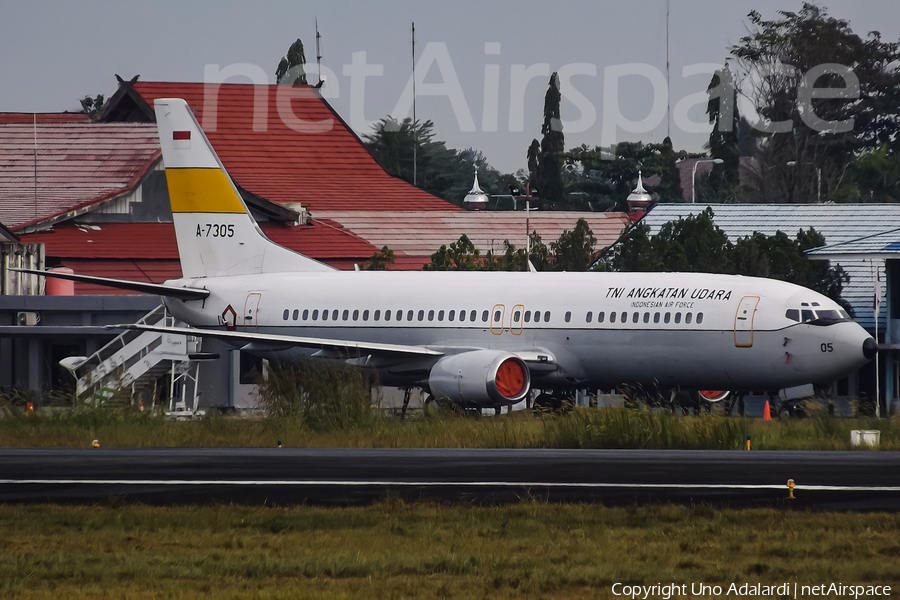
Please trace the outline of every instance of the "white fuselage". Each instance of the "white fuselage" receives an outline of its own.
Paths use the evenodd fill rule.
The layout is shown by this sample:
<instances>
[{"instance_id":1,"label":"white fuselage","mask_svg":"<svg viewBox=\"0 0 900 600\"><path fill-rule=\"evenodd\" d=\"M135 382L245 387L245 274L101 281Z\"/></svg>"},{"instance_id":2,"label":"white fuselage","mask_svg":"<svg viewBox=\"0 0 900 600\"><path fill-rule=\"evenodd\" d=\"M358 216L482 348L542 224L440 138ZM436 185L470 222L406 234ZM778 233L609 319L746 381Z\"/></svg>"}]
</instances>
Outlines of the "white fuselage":
<instances>
[{"instance_id":1,"label":"white fuselage","mask_svg":"<svg viewBox=\"0 0 900 600\"><path fill-rule=\"evenodd\" d=\"M830 383L867 363L862 347L869 334L848 318L837 303L809 289L774 280L735 276L688 273L335 272L333 272L332 271L226 276L167 282L174 286L204 287L211 292L206 301L165 300L171 314L197 328L235 327L241 331L422 346L450 354L481 348L517 351L532 368L535 387L610 387L622 384L653 384L711 389L771 390L810 383ZM413 385L435 360L405 358L374 363L386 384ZM252 344L244 349L264 356L289 359L315 351ZM556 369L540 369L542 362ZM788 317L796 309L799 319Z\"/></svg>"}]
</instances>

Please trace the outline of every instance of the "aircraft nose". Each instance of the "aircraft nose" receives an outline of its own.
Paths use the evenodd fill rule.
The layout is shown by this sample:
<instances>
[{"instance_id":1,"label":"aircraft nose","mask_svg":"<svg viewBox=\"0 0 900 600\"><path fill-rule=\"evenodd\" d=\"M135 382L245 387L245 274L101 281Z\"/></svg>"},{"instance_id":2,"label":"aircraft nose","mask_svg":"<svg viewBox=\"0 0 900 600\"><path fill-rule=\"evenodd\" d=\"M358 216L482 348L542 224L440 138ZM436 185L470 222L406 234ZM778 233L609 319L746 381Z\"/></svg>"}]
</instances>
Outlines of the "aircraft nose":
<instances>
[{"instance_id":1,"label":"aircraft nose","mask_svg":"<svg viewBox=\"0 0 900 600\"><path fill-rule=\"evenodd\" d=\"M878 351L877 343L875 341L871 336L864 341L863 346L863 353L866 359L870 360L875 357Z\"/></svg>"}]
</instances>

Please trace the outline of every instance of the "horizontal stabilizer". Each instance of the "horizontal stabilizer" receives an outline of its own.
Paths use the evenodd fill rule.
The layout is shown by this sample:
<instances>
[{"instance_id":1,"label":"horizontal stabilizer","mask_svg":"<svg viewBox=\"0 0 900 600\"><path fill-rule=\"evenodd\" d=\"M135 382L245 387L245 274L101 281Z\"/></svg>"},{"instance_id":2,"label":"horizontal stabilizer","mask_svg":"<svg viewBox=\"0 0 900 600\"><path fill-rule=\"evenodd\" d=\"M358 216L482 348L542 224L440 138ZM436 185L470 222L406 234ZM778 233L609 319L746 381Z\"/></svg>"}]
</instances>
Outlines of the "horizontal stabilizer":
<instances>
[{"instance_id":1,"label":"horizontal stabilizer","mask_svg":"<svg viewBox=\"0 0 900 600\"><path fill-rule=\"evenodd\" d=\"M29 269L11 268L8 270L36 275L99 285L120 289L187 300L201 300L209 297L209 291L204 289L172 287L161 284L146 283L102 277L73 274Z\"/></svg>"},{"instance_id":2,"label":"horizontal stabilizer","mask_svg":"<svg viewBox=\"0 0 900 600\"><path fill-rule=\"evenodd\" d=\"M213 338L225 341L275 345L292 347L334 349L340 350L347 354L361 355L366 354L388 354L414 356L442 356L444 353L423 347L342 340L247 332L213 330L182 327L166 327L138 324L109 325L108 329L128 329Z\"/></svg>"}]
</instances>

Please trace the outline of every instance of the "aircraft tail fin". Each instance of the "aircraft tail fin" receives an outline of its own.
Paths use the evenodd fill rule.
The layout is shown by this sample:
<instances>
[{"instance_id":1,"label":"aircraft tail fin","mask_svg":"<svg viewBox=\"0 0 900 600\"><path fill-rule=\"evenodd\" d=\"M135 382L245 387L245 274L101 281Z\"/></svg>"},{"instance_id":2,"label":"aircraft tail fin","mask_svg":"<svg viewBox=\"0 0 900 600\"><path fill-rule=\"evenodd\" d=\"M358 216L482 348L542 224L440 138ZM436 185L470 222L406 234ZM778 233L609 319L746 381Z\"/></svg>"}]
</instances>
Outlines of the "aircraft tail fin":
<instances>
[{"instance_id":1,"label":"aircraft tail fin","mask_svg":"<svg viewBox=\"0 0 900 600\"><path fill-rule=\"evenodd\" d=\"M301 271L328 271L331 267L276 244L267 238L257 224L186 102L182 99L157 99L154 103L182 270L185 277L206 277Z\"/></svg>"}]
</instances>

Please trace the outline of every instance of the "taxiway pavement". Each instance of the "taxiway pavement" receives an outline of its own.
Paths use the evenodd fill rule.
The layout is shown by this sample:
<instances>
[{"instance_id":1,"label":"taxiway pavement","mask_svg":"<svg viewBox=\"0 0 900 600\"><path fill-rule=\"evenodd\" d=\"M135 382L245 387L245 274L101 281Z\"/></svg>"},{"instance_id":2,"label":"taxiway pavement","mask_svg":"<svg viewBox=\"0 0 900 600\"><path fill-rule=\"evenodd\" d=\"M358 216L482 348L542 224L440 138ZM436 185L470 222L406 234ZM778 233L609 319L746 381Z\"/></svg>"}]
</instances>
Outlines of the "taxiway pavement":
<instances>
[{"instance_id":1,"label":"taxiway pavement","mask_svg":"<svg viewBox=\"0 0 900 600\"><path fill-rule=\"evenodd\" d=\"M900 452L855 451L851 452L613 450L418 449L304 449L280 448L150 449L100 449L0 449L0 502L96 502L112 497L154 504L207 502L361 504L391 495L410 500L429 499L471 502L507 502L530 497L555 501L579 501L615 504L647 501L702 502L731 505L774 505L828 509L897 510L900 506ZM795 480L794 500L788 499L788 479Z\"/></svg>"}]
</instances>

